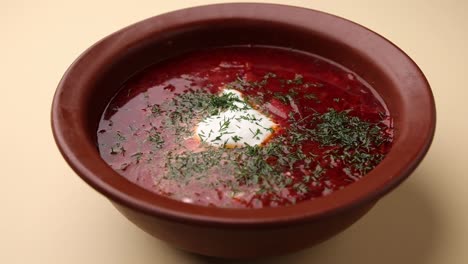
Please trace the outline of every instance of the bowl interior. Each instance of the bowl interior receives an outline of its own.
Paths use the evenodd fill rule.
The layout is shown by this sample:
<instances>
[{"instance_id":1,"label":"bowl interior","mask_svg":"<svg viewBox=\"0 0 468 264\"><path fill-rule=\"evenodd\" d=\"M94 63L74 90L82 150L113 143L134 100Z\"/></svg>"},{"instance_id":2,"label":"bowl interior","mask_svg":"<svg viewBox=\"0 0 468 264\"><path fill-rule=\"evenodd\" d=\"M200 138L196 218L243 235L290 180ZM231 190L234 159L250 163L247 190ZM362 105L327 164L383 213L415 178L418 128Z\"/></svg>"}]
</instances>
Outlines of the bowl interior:
<instances>
[{"instance_id":1,"label":"bowl interior","mask_svg":"<svg viewBox=\"0 0 468 264\"><path fill-rule=\"evenodd\" d=\"M52 115L54 135L62 153L74 170L92 186L113 200L130 207L150 213L179 220L195 220L200 222L233 223L287 222L293 219L304 219L374 201L396 186L412 172L427 151L433 136L435 123L434 104L428 83L414 62L395 46L377 34L352 22L330 15L307 9L275 5L249 4L228 4L185 9L145 20L115 33L99 42L85 52L69 69L62 80L55 96ZM96 133L99 120L107 104L127 79L148 66L168 58L192 50L231 45L263 45L283 47L313 53L338 63L353 71L371 85L382 97L394 119L395 135L393 148L381 164L360 181L342 190L325 197L286 208L268 208L251 211L210 208L185 204L156 195L129 182L115 172L101 160L96 145Z\"/></svg>"}]
</instances>

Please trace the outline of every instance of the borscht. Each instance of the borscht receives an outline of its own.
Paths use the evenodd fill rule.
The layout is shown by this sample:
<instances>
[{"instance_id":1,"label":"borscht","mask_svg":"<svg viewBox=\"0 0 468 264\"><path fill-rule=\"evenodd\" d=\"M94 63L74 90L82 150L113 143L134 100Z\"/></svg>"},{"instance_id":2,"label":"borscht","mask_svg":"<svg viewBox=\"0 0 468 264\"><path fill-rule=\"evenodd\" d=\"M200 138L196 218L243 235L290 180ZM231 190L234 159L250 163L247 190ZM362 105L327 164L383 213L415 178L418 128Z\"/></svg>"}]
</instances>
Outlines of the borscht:
<instances>
[{"instance_id":1,"label":"borscht","mask_svg":"<svg viewBox=\"0 0 468 264\"><path fill-rule=\"evenodd\" d=\"M355 73L325 58L295 50L260 46L237 46L214 48L190 52L158 63L138 73L125 83L106 108L99 124L97 138L100 155L114 170L129 180L160 195L188 203L210 206L238 208L252 208L285 206L331 194L361 179L380 163L391 148L393 136L392 119L383 101L373 88Z\"/></svg>"}]
</instances>

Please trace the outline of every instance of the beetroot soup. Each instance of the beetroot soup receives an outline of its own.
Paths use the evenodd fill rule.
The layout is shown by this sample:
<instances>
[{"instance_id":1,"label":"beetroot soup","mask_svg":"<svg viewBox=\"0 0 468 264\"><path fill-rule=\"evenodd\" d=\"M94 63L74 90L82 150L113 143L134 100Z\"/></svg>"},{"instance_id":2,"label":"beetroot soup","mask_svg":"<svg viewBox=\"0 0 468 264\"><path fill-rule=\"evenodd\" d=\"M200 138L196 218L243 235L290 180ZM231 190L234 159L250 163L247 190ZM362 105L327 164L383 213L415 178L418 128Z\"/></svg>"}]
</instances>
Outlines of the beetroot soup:
<instances>
[{"instance_id":1,"label":"beetroot soup","mask_svg":"<svg viewBox=\"0 0 468 264\"><path fill-rule=\"evenodd\" d=\"M225 47L193 52L157 64L132 77L112 100L103 114L97 134L100 154L111 167L127 179L158 194L189 203L222 207L256 208L289 205L331 194L362 178L382 161L392 144L392 122L385 104L372 88L354 73L334 63L313 55L291 50L268 47Z\"/></svg>"}]
</instances>

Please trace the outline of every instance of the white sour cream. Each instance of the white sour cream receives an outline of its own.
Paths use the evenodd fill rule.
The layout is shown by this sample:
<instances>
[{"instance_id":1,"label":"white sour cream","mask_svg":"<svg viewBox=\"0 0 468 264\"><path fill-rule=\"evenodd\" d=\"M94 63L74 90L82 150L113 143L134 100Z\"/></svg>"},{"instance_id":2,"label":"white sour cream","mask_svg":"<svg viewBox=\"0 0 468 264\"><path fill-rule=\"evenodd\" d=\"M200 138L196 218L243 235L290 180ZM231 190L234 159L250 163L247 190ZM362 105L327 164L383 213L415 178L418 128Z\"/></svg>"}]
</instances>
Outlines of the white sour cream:
<instances>
[{"instance_id":1,"label":"white sour cream","mask_svg":"<svg viewBox=\"0 0 468 264\"><path fill-rule=\"evenodd\" d=\"M247 103L244 100L241 92L233 89L224 89L222 94L230 94L239 98L239 102L233 102L237 109L227 110L216 115L213 115L202 120L198 125L196 129L196 135L202 141L214 146L230 148L258 145L262 143L269 138L277 125L265 115L254 109Z\"/></svg>"}]
</instances>

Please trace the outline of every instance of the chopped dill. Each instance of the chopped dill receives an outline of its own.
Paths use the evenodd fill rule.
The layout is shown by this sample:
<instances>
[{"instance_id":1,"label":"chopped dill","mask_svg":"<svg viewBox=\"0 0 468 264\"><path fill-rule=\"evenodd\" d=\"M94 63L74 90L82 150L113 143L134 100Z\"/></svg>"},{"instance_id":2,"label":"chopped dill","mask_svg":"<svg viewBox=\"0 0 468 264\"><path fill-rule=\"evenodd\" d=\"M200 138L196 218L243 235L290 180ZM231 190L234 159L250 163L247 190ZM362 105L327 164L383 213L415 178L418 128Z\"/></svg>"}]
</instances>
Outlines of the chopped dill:
<instances>
[{"instance_id":1,"label":"chopped dill","mask_svg":"<svg viewBox=\"0 0 468 264\"><path fill-rule=\"evenodd\" d=\"M155 104L151 106L151 112L153 115L157 115L161 113L161 109L159 105L157 104Z\"/></svg>"},{"instance_id":2,"label":"chopped dill","mask_svg":"<svg viewBox=\"0 0 468 264\"><path fill-rule=\"evenodd\" d=\"M140 161L143 155L143 154L142 152L138 152L136 153L131 155L131 157L134 157L135 159L135 163L137 163L137 165Z\"/></svg>"},{"instance_id":3,"label":"chopped dill","mask_svg":"<svg viewBox=\"0 0 468 264\"><path fill-rule=\"evenodd\" d=\"M164 141L162 137L160 132L156 131L156 129L152 128L148 136L148 141L152 143L154 148L157 149L159 149L163 147Z\"/></svg>"}]
</instances>

